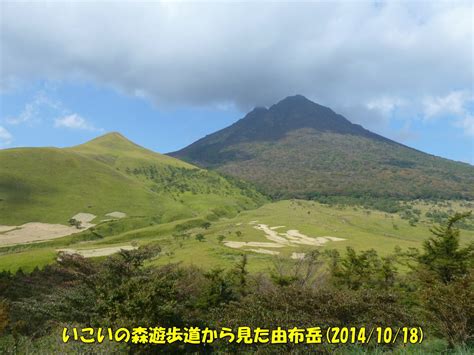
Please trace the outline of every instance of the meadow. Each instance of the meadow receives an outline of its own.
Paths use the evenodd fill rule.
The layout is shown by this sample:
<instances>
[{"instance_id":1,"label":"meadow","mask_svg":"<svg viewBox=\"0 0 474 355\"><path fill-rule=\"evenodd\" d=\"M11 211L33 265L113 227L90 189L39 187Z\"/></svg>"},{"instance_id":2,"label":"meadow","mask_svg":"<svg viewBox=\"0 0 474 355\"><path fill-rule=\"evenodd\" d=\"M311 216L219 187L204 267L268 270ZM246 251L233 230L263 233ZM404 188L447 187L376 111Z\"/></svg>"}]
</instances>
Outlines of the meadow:
<instances>
[{"instance_id":1,"label":"meadow","mask_svg":"<svg viewBox=\"0 0 474 355\"><path fill-rule=\"evenodd\" d=\"M91 229L69 236L39 243L22 244L0 248L0 270L16 271L20 268L24 271L31 271L36 267L42 267L55 261L59 249L90 250L105 248L127 246L143 246L149 244L158 244L161 249L159 256L147 262L153 265L163 265L171 263L181 263L185 265L195 265L205 269L218 268L227 269L234 266L243 253L247 255L249 272L267 272L275 263L289 261L293 254L308 253L312 250L324 251L333 249L343 252L348 246L358 251L373 249L381 256L386 256L394 252L396 248L407 251L411 248L420 248L424 240L431 236L430 228L435 224L432 215L446 214L451 211L463 212L470 210L470 205L462 202L439 202L415 201L406 204L407 208L398 213L388 213L356 206L338 205L328 205L306 200L286 200L266 204L257 209L238 212L230 211L226 214L204 214L189 218L163 223L157 217L132 217L116 220L101 222ZM279 251L279 255L263 254L259 252L249 251L250 247L232 248L225 245L229 242L247 242L268 243L269 241L262 230L255 228L259 224L276 227L275 232L282 233L289 230L296 230L302 234L313 238L328 237L343 239L338 241L328 241L321 245L304 245L294 244L284 245L278 248L256 248ZM461 226L461 244L474 243L474 230L471 221ZM406 216L407 211L416 210L419 216L416 223Z\"/></svg>"}]
</instances>

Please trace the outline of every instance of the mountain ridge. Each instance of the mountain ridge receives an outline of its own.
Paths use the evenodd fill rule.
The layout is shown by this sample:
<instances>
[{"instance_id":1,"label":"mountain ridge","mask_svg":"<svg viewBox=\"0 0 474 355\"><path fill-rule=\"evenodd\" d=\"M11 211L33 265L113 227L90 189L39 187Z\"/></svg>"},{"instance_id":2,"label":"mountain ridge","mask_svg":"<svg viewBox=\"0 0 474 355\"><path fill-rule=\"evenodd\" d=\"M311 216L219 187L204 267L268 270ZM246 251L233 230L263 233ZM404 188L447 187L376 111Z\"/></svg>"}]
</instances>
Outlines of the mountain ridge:
<instances>
[{"instance_id":1,"label":"mountain ridge","mask_svg":"<svg viewBox=\"0 0 474 355\"><path fill-rule=\"evenodd\" d=\"M285 98L268 108L255 108L234 124L200 139L186 147L169 155L206 168L211 168L254 183L271 196L296 197L306 198L316 195L371 195L404 198L437 197L474 198L474 168L468 164L452 161L422 152L372 132L350 121L327 107L315 103L300 95Z\"/></svg>"}]
</instances>

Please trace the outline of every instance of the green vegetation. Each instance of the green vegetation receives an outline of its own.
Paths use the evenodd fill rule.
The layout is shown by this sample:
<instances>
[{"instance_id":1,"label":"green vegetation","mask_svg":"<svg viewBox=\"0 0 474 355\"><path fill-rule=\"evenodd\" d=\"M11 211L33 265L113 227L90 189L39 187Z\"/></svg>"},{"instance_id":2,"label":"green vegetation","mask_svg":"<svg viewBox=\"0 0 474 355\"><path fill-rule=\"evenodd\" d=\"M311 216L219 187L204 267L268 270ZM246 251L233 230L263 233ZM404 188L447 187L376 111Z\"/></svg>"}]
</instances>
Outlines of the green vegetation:
<instances>
[{"instance_id":1,"label":"green vegetation","mask_svg":"<svg viewBox=\"0 0 474 355\"><path fill-rule=\"evenodd\" d=\"M474 168L468 164L458 163L425 154L400 145L359 136L318 131L311 129L299 129L291 132L277 142L269 141L245 142L225 149L240 152L252 158L241 160L224 160L216 166L219 171L254 183L264 192L278 199L293 197L300 198L316 198L320 196L347 196L357 198L365 196L369 198L435 198L442 199L465 198L474 199ZM410 162L410 167L400 167L388 163L391 158ZM201 161L188 159L197 163Z\"/></svg>"},{"instance_id":2,"label":"green vegetation","mask_svg":"<svg viewBox=\"0 0 474 355\"><path fill-rule=\"evenodd\" d=\"M351 123L328 108L316 104L300 96L287 98L267 109L255 109L242 119L231 126L210 135L171 155L198 165L215 169L221 172L253 182L265 193L276 199L298 198L305 199L331 198L338 196L375 201L381 198L404 199L474 199L474 166L464 163L451 161L415 150L380 136Z\"/></svg>"},{"instance_id":3,"label":"green vegetation","mask_svg":"<svg viewBox=\"0 0 474 355\"><path fill-rule=\"evenodd\" d=\"M71 217L80 212L86 212L99 216L98 220L107 218L106 214L115 211L121 211L130 216L157 216L163 221L192 217L210 210L219 208L236 212L248 208L254 208L266 200L248 185L242 182L238 186L216 173L202 170L173 158L155 153L138 146L116 133L111 133L74 148L59 149L53 148L21 148L0 150L0 225L18 225L28 222L43 222L67 224Z\"/></svg>"},{"instance_id":4,"label":"green vegetation","mask_svg":"<svg viewBox=\"0 0 474 355\"><path fill-rule=\"evenodd\" d=\"M348 353L372 352L473 352L474 309L473 304L474 230L473 203L468 200L442 200L446 198L473 198L473 167L429 156L382 138L344 121L342 117L324 122L325 131L306 127L275 127L270 136L241 141L230 134L225 154L208 155L221 171L253 181L274 197L298 196L307 198L270 202L247 182L143 149L115 132L70 149L30 148L0 150L0 225L18 225L28 222L60 223L77 233L59 238L0 246L0 352L53 353L242 352L242 346L220 342L204 347L184 344L154 348L105 342L101 345L61 344L58 340L63 326L104 326L121 327L150 326L249 327L376 326L422 326L427 337L423 345L403 347L399 344L335 346L324 344L315 351ZM305 345L252 345L246 345L245 351L264 353L306 353L316 350ZM79 212L97 215L91 228L76 216ZM117 217L107 216L111 212L124 212ZM0 229L0 239L10 232Z\"/></svg>"},{"instance_id":5,"label":"green vegetation","mask_svg":"<svg viewBox=\"0 0 474 355\"><path fill-rule=\"evenodd\" d=\"M282 263L277 258L269 274L249 273L247 257L241 257L226 270L215 268L210 270L174 264L157 267L150 262L162 258L162 250L155 243L132 251L123 251L106 259L93 261L76 255L61 254L54 264L28 274L4 272L0 274L0 352L57 353L90 352L113 353L229 352L288 353L358 353L370 351L377 353L471 353L474 348L474 287L474 244L461 248L457 223L468 215L458 214L448 219L445 225L435 229L432 237L424 241L422 248L380 257L374 249L358 251L348 248L342 253L332 250L311 252L304 259ZM364 345L328 344L324 342L316 348L311 344L241 344L218 341L205 346L180 343L163 345L117 344L105 340L102 344L85 345L72 342L64 344L59 341L63 326L94 327L188 327L219 329L226 327L234 329L240 326L259 327L270 329L319 326L323 328L348 325L356 327L423 327L424 340L422 344L403 346L400 342L378 345L374 342ZM398 271L409 266L406 272Z\"/></svg>"},{"instance_id":6,"label":"green vegetation","mask_svg":"<svg viewBox=\"0 0 474 355\"><path fill-rule=\"evenodd\" d=\"M278 249L280 257L285 260L289 259L293 253L308 253L315 249L321 251L333 249L343 252L348 246L360 251L374 248L383 258L397 249L420 248L433 222L424 214L434 209L444 212L454 209L458 211L469 211L464 202L434 203L423 201L400 204L406 209L420 210L420 218L416 225L412 226L409 220L403 218L403 213L389 213L352 206L322 204L312 201L290 200L266 204L258 209L224 214L220 208L204 217L198 217L164 223L159 217L131 217L118 220L103 222L90 229L71 236L38 243L32 243L0 248L0 270L9 270L14 272L20 267L25 271L31 271L36 266L42 266L54 262L55 251L62 248L71 248L82 250L121 246L136 243L142 246L152 243L159 243L162 250L162 256L150 263L157 265L180 262L186 265L198 265L207 269L215 267L228 268L237 262L243 253L248 257L248 269L252 272L266 272L277 256L256 253L242 248L236 249L226 246L225 242L233 241L244 242L270 242L262 231L255 228L254 220L269 226L285 226L276 230L283 233L293 229L311 237L329 236L345 239L337 242L331 241L318 247L307 245L284 246ZM462 246L474 241L474 220L472 216L457 223L463 229ZM196 236L200 234L205 238L201 241Z\"/></svg>"}]
</instances>

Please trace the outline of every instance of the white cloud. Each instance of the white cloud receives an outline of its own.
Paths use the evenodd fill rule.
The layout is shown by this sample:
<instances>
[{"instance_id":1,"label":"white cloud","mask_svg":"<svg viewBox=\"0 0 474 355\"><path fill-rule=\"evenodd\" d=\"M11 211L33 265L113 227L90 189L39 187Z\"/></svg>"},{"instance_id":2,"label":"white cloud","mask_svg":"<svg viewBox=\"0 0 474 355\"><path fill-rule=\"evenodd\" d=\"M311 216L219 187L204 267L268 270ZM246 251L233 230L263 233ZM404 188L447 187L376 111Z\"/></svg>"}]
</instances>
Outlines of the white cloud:
<instances>
[{"instance_id":1,"label":"white cloud","mask_svg":"<svg viewBox=\"0 0 474 355\"><path fill-rule=\"evenodd\" d=\"M54 127L59 128L65 128L81 130L96 131L102 131L102 129L96 127L81 116L68 108L59 100L55 98L50 83L46 83L42 89L38 90L30 101L25 104L21 112L17 115L13 117L8 117L3 120L7 125L32 125L46 122L50 124L54 120Z\"/></svg>"},{"instance_id":2,"label":"white cloud","mask_svg":"<svg viewBox=\"0 0 474 355\"><path fill-rule=\"evenodd\" d=\"M24 3L2 2L1 33L2 72L0 87L7 88L13 82L40 78L88 80L113 87L129 94L147 98L156 104L236 105L244 110L261 105L269 105L288 95L299 93L345 114L349 119L372 126L400 107L421 116L434 114L445 103L432 102L425 107L421 104L424 97L444 97L449 94L448 87L466 91L473 83L472 22L472 5L470 1L438 2L388 1L384 2L335 1L297 3L263 2L216 3L150 2L109 4L84 2Z\"/></svg>"},{"instance_id":3,"label":"white cloud","mask_svg":"<svg viewBox=\"0 0 474 355\"><path fill-rule=\"evenodd\" d=\"M4 127L0 126L0 148L3 147L7 146L13 141L13 137L11 133L7 130Z\"/></svg>"},{"instance_id":4,"label":"white cloud","mask_svg":"<svg viewBox=\"0 0 474 355\"><path fill-rule=\"evenodd\" d=\"M463 129L464 133L469 136L474 136L474 117L469 108L470 105L474 104L474 95L467 90L459 90L457 91L453 91L444 96L432 97L426 97L423 101L423 105L424 119L427 120L438 118L447 117L451 120L454 126Z\"/></svg>"},{"instance_id":5,"label":"white cloud","mask_svg":"<svg viewBox=\"0 0 474 355\"><path fill-rule=\"evenodd\" d=\"M406 100L402 99L398 97L389 97L385 96L369 101L366 105L367 109L372 110L376 110L385 115L389 115L391 113L397 108L407 104Z\"/></svg>"},{"instance_id":6,"label":"white cloud","mask_svg":"<svg viewBox=\"0 0 474 355\"><path fill-rule=\"evenodd\" d=\"M463 129L465 133L466 134L470 136L474 137L474 115L468 114L467 114L462 118L460 119L455 122L455 125ZM474 155L474 150L473 153Z\"/></svg>"},{"instance_id":7,"label":"white cloud","mask_svg":"<svg viewBox=\"0 0 474 355\"><path fill-rule=\"evenodd\" d=\"M87 122L84 118L77 114L72 114L62 117L56 119L54 125L57 128L66 128L78 130L101 131L101 129L96 128L91 124Z\"/></svg>"},{"instance_id":8,"label":"white cloud","mask_svg":"<svg viewBox=\"0 0 474 355\"><path fill-rule=\"evenodd\" d=\"M13 125L26 124L30 125L41 121L46 111L65 111L61 103L52 99L47 95L45 91L39 90L35 95L31 101L26 103L22 111L18 115L14 117L10 117L6 118L6 123Z\"/></svg>"},{"instance_id":9,"label":"white cloud","mask_svg":"<svg viewBox=\"0 0 474 355\"><path fill-rule=\"evenodd\" d=\"M455 91L451 92L445 96L431 97L427 97L423 100L424 110L424 117L428 119L445 114L465 115L467 109L466 108L467 103L474 100L473 95L467 91Z\"/></svg>"}]
</instances>

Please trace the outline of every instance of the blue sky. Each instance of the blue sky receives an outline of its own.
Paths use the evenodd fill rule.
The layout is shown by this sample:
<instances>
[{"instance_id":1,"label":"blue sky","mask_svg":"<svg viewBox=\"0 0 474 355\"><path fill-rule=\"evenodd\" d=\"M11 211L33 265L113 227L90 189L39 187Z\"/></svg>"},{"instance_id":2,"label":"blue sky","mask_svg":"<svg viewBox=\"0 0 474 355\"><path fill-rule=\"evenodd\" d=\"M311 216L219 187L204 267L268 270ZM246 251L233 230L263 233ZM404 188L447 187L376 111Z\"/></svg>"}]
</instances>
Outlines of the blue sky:
<instances>
[{"instance_id":1,"label":"blue sky","mask_svg":"<svg viewBox=\"0 0 474 355\"><path fill-rule=\"evenodd\" d=\"M474 164L473 32L472 27L473 6L469 1L445 2L336 2L278 3L118 3L112 7L102 3L1 3L0 82L0 148L24 146L72 146L109 131L119 131L137 143L159 152L173 151L234 122L255 106L268 106L289 95L301 94L342 114L350 120L378 133L425 152Z\"/></svg>"},{"instance_id":2,"label":"blue sky","mask_svg":"<svg viewBox=\"0 0 474 355\"><path fill-rule=\"evenodd\" d=\"M242 112L228 107L207 107L168 106L161 108L142 98L128 96L113 89L82 83L64 84L39 82L17 91L1 95L2 104L1 109L2 124L10 132L12 137L6 147L37 146L52 146L63 147L75 145L111 131L118 131L136 143L158 152L164 153L176 150L204 136L228 125L240 118ZM75 117L71 121L57 124L66 117ZM22 116L27 119L22 122Z\"/></svg>"}]
</instances>

